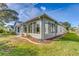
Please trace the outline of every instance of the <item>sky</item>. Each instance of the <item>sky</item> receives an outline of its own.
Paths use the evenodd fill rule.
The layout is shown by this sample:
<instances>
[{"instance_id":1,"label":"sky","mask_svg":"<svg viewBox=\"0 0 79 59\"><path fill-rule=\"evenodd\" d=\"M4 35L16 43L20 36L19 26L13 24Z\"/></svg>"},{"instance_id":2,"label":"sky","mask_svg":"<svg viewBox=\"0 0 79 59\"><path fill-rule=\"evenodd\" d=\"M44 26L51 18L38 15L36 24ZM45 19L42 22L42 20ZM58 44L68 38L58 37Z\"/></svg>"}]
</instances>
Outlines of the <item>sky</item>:
<instances>
[{"instance_id":1,"label":"sky","mask_svg":"<svg viewBox=\"0 0 79 59\"><path fill-rule=\"evenodd\" d=\"M7 3L8 7L12 9L17 11L19 13L19 17L18 15L20 21L24 22L33 18L37 16L38 16L43 13L43 12L47 14L52 18L59 22L62 21L60 22L65 22L66 21L70 23L71 23L72 26L75 27L73 26L78 26L79 24L79 4L77 3L8 3L8 5ZM13 23L8 23L11 24Z\"/></svg>"}]
</instances>

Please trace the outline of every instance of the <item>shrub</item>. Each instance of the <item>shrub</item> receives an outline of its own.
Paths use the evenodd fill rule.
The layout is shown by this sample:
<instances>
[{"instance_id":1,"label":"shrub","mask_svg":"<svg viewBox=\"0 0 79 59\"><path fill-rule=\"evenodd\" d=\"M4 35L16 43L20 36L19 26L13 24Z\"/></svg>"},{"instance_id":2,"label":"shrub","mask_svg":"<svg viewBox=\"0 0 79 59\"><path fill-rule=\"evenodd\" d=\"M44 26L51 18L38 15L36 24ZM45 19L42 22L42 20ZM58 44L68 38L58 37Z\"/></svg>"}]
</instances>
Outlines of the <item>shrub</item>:
<instances>
[{"instance_id":1,"label":"shrub","mask_svg":"<svg viewBox=\"0 0 79 59\"><path fill-rule=\"evenodd\" d=\"M10 32L3 29L0 29L0 34L3 35L15 35L15 32L11 32L10 30Z\"/></svg>"},{"instance_id":2,"label":"shrub","mask_svg":"<svg viewBox=\"0 0 79 59\"><path fill-rule=\"evenodd\" d=\"M2 29L0 29L0 33L6 32Z\"/></svg>"}]
</instances>

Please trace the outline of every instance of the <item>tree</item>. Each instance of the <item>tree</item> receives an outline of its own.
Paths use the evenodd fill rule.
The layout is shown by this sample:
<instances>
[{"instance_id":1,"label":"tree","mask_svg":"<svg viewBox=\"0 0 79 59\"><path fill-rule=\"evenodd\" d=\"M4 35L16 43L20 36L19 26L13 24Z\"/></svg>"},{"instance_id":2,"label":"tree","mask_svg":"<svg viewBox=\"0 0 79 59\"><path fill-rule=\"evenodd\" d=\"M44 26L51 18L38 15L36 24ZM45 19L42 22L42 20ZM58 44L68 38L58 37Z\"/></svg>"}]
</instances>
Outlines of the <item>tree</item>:
<instances>
[{"instance_id":1,"label":"tree","mask_svg":"<svg viewBox=\"0 0 79 59\"><path fill-rule=\"evenodd\" d=\"M18 14L15 10L9 9L7 5L3 3L0 3L0 20L5 22L14 21L18 19Z\"/></svg>"},{"instance_id":2,"label":"tree","mask_svg":"<svg viewBox=\"0 0 79 59\"><path fill-rule=\"evenodd\" d=\"M8 8L8 6L4 3L0 3L0 10L3 10Z\"/></svg>"},{"instance_id":3,"label":"tree","mask_svg":"<svg viewBox=\"0 0 79 59\"><path fill-rule=\"evenodd\" d=\"M18 17L18 13L16 11L9 9L5 9L7 10L0 10L0 18L1 20L6 22L13 21L17 20L18 19L17 15Z\"/></svg>"},{"instance_id":4,"label":"tree","mask_svg":"<svg viewBox=\"0 0 79 59\"><path fill-rule=\"evenodd\" d=\"M15 10L9 9L7 5L4 3L0 3L0 29L2 33L2 30L6 29L4 25L6 24L4 23L9 23L7 22L18 20L18 14Z\"/></svg>"},{"instance_id":5,"label":"tree","mask_svg":"<svg viewBox=\"0 0 79 59\"><path fill-rule=\"evenodd\" d=\"M69 30L71 26L72 25L68 22L63 22L62 24L65 26L68 31L69 31Z\"/></svg>"}]
</instances>

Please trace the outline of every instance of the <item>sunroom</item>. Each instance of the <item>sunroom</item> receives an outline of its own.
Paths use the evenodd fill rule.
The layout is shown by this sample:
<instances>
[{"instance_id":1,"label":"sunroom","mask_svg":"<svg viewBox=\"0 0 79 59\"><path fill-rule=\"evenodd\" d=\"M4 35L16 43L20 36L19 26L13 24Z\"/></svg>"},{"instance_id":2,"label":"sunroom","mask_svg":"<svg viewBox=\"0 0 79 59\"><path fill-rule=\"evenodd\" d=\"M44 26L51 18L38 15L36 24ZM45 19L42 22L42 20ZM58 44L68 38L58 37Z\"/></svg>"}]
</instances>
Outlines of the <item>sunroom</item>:
<instances>
[{"instance_id":1,"label":"sunroom","mask_svg":"<svg viewBox=\"0 0 79 59\"><path fill-rule=\"evenodd\" d=\"M52 19L45 14L42 15L37 17L31 20L28 20L28 21L24 23L24 33L25 31L26 35L29 35L37 39L42 39L40 40L47 39L51 38L55 36L56 36L57 30L57 24L58 26L57 22Z\"/></svg>"}]
</instances>

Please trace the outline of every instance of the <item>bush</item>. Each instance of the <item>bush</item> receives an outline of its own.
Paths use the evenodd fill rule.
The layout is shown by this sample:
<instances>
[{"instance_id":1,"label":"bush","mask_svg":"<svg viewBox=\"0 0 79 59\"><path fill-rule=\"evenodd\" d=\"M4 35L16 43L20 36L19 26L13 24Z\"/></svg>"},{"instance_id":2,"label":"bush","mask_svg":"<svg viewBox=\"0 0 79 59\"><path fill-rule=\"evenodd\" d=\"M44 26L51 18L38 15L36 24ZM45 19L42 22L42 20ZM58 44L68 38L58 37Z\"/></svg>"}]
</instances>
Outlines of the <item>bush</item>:
<instances>
[{"instance_id":1,"label":"bush","mask_svg":"<svg viewBox=\"0 0 79 59\"><path fill-rule=\"evenodd\" d=\"M2 29L0 29L0 33L6 32Z\"/></svg>"},{"instance_id":2,"label":"bush","mask_svg":"<svg viewBox=\"0 0 79 59\"><path fill-rule=\"evenodd\" d=\"M15 32L11 32L10 30L10 32L3 29L0 29L0 34L3 35L15 35Z\"/></svg>"}]
</instances>

